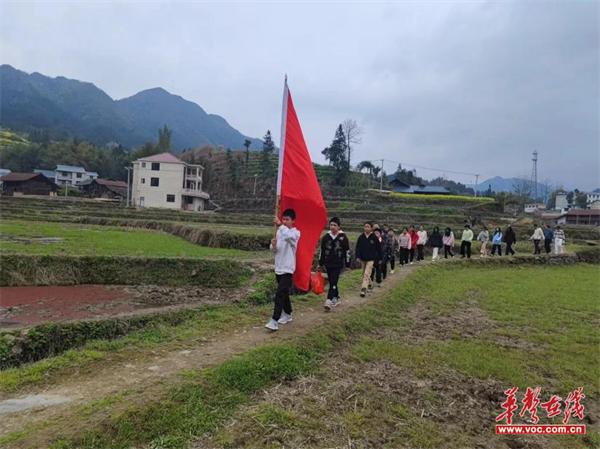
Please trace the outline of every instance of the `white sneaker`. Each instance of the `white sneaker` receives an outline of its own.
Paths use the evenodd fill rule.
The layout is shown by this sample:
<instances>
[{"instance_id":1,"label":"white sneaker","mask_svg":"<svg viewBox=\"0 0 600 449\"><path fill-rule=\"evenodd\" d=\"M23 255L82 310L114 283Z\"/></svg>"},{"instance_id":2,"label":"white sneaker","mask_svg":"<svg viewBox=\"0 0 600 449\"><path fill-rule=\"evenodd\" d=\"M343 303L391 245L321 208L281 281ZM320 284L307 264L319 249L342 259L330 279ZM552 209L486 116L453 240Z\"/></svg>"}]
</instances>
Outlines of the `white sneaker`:
<instances>
[{"instance_id":1,"label":"white sneaker","mask_svg":"<svg viewBox=\"0 0 600 449\"><path fill-rule=\"evenodd\" d=\"M279 329L278 324L278 322L273 319L269 319L271 320L264 326L268 329L272 331L276 331Z\"/></svg>"},{"instance_id":2,"label":"white sneaker","mask_svg":"<svg viewBox=\"0 0 600 449\"><path fill-rule=\"evenodd\" d=\"M339 297L334 297L336 298L333 298L331 302L332 302L333 307L335 307L340 304L341 300Z\"/></svg>"},{"instance_id":3,"label":"white sneaker","mask_svg":"<svg viewBox=\"0 0 600 449\"><path fill-rule=\"evenodd\" d=\"M328 299L326 299L324 306L325 310L327 311L331 310L334 306L332 300Z\"/></svg>"},{"instance_id":4,"label":"white sneaker","mask_svg":"<svg viewBox=\"0 0 600 449\"><path fill-rule=\"evenodd\" d=\"M391 270L390 273L393 274L394 274L394 271L396 270Z\"/></svg>"},{"instance_id":5,"label":"white sneaker","mask_svg":"<svg viewBox=\"0 0 600 449\"><path fill-rule=\"evenodd\" d=\"M291 315L284 312L282 312L280 319L276 322L280 324L285 324L290 322L293 320Z\"/></svg>"}]
</instances>

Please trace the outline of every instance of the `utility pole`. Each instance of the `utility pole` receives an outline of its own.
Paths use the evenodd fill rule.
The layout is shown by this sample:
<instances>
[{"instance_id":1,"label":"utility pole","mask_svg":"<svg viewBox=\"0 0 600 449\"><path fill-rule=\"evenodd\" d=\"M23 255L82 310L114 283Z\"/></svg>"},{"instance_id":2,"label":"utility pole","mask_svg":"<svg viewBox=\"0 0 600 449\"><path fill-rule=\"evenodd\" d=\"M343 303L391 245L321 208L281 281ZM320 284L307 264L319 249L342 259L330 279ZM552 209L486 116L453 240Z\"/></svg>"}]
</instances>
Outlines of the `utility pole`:
<instances>
[{"instance_id":1,"label":"utility pole","mask_svg":"<svg viewBox=\"0 0 600 449\"><path fill-rule=\"evenodd\" d=\"M381 159L380 179L380 192L383 191L383 167L384 159Z\"/></svg>"},{"instance_id":2,"label":"utility pole","mask_svg":"<svg viewBox=\"0 0 600 449\"><path fill-rule=\"evenodd\" d=\"M476 178L475 183L474 196L477 197L478 195L478 182L479 174L476 174L475 177Z\"/></svg>"},{"instance_id":3,"label":"utility pole","mask_svg":"<svg viewBox=\"0 0 600 449\"><path fill-rule=\"evenodd\" d=\"M127 192L126 203L126 207L129 207L130 205L130 170L133 168L129 167L124 167L127 171Z\"/></svg>"},{"instance_id":4,"label":"utility pole","mask_svg":"<svg viewBox=\"0 0 600 449\"><path fill-rule=\"evenodd\" d=\"M257 179L258 174L254 174L254 183L253 192L253 196L256 196Z\"/></svg>"}]
</instances>

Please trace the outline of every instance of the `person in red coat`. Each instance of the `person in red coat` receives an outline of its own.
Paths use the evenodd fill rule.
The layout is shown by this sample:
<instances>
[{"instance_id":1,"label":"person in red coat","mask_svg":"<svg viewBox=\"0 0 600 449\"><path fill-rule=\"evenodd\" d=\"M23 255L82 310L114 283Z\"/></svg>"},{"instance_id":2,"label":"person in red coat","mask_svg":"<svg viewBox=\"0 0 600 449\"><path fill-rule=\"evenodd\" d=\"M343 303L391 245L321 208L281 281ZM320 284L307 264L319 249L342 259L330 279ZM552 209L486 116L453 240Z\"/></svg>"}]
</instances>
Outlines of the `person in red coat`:
<instances>
[{"instance_id":1,"label":"person in red coat","mask_svg":"<svg viewBox=\"0 0 600 449\"><path fill-rule=\"evenodd\" d=\"M419 238L414 226L412 224L409 229L409 234L411 239L410 258L410 264L412 264L415 256L415 252L417 247L417 242Z\"/></svg>"}]
</instances>

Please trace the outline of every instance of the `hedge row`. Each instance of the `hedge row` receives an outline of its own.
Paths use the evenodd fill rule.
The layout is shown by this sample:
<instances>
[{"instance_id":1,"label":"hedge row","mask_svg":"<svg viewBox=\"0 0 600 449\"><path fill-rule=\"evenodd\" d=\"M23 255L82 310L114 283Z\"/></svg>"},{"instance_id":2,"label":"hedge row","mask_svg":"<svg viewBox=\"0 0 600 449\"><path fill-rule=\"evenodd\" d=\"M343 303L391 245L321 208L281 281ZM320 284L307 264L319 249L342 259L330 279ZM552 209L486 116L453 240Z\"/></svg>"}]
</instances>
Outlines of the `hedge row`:
<instances>
[{"instance_id":1,"label":"hedge row","mask_svg":"<svg viewBox=\"0 0 600 449\"><path fill-rule=\"evenodd\" d=\"M0 259L0 286L61 285L86 284L116 284L127 285L144 284L178 286L185 285L220 287L238 287L251 275L251 268L246 264L233 260L191 259L177 258L153 258L94 256L54 256L17 255L1 254Z\"/></svg>"}]
</instances>

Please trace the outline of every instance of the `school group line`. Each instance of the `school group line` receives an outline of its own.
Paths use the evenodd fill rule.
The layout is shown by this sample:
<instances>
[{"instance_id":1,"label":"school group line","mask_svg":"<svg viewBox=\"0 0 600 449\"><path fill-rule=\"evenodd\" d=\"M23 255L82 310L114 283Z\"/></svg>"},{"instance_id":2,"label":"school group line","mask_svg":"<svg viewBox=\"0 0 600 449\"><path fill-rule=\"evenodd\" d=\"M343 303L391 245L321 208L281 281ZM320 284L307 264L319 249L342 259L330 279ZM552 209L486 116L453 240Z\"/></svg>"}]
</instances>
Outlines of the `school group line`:
<instances>
[{"instance_id":1,"label":"school group line","mask_svg":"<svg viewBox=\"0 0 600 449\"><path fill-rule=\"evenodd\" d=\"M362 278L360 294L363 297L373 290L374 285L380 286L387 276L388 270L393 275L397 258L400 265L410 264L424 260L425 246L432 247L432 261L439 261L442 248L444 253L444 258L454 257L455 235L449 226L442 233L436 225L429 235L422 225L416 231L414 226L406 227L397 235L394 230L386 225L382 227L371 222L365 222L363 228L363 232L357 239L354 256L361 265L362 271ZM288 209L283 212L281 222L276 216L274 221L278 228L276 236L271 242L270 248L274 254L277 289L275 294L273 315L265 327L272 331L278 330L280 324L286 324L292 321L292 308L290 298L292 279L296 265L296 249L301 236L299 230L295 228L296 215L294 209ZM351 267L352 259L348 237L341 228L341 222L336 216L329 221L329 231L321 238L318 268L327 272L329 288L324 305L325 310L329 311L340 303L340 294L338 286L339 277L343 269ZM491 236L485 225L476 239L480 244L480 257L487 257L490 253L488 247L491 243L491 256L502 255L502 243L506 244L505 255L515 255L513 247L517 240L515 232L509 224L503 233L500 228L496 228ZM534 254L541 254L542 243L546 253L550 253L553 244L555 254L563 254L566 239L564 232L558 225L554 230L547 224L544 230L538 225L529 239L533 241ZM460 255L464 258L471 258L471 251L474 235L470 225L466 224L461 235Z\"/></svg>"}]
</instances>

